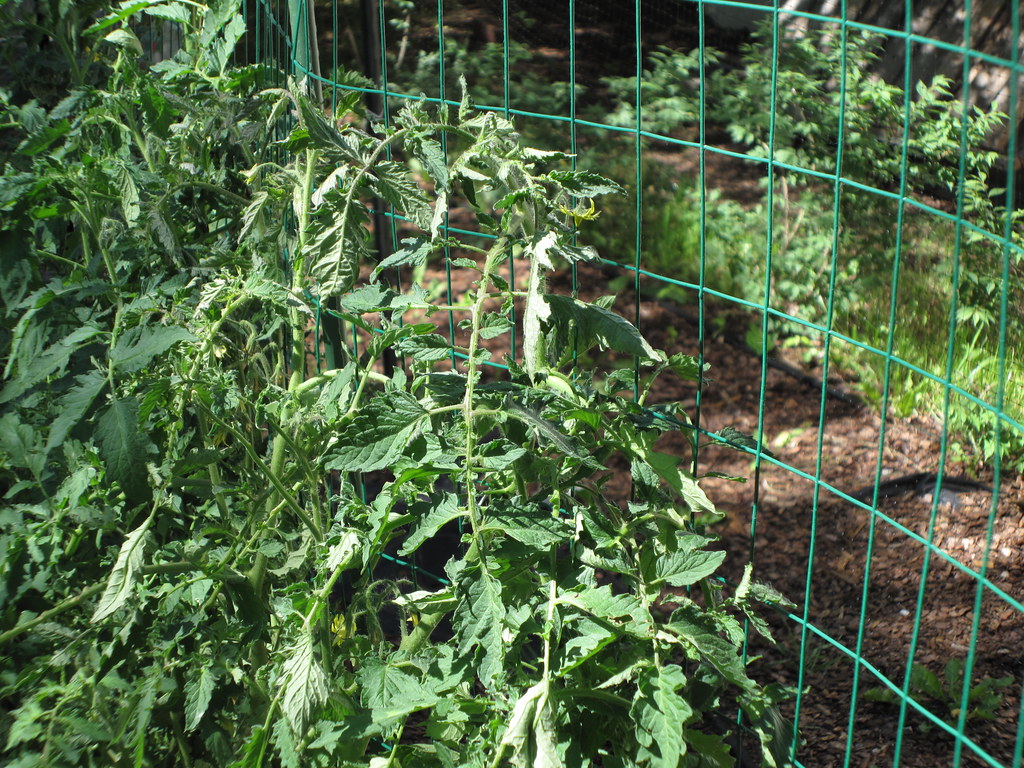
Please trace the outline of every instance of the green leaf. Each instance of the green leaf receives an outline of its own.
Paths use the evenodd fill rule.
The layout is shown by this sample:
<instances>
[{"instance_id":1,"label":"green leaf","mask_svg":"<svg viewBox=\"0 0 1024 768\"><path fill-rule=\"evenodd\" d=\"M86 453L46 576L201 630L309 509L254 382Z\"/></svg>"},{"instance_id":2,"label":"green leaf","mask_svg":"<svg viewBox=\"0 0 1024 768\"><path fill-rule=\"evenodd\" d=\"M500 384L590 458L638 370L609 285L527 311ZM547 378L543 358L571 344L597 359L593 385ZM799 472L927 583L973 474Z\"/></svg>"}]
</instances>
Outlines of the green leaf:
<instances>
[{"instance_id":1,"label":"green leaf","mask_svg":"<svg viewBox=\"0 0 1024 768\"><path fill-rule=\"evenodd\" d=\"M122 27L109 32L103 39L107 42L126 50L137 56L141 56L143 52L141 43L136 35L128 28Z\"/></svg>"},{"instance_id":2,"label":"green leaf","mask_svg":"<svg viewBox=\"0 0 1024 768\"><path fill-rule=\"evenodd\" d=\"M420 362L434 362L448 358L452 349L450 342L445 338L437 334L428 334L407 337L399 342L395 348L399 354L407 355Z\"/></svg>"},{"instance_id":3,"label":"green leaf","mask_svg":"<svg viewBox=\"0 0 1024 768\"><path fill-rule=\"evenodd\" d=\"M561 677L580 666L596 655L613 640L617 639L618 635L602 624L586 616L582 616L574 620L571 626L578 633L564 641L558 649L553 667L556 671L554 677Z\"/></svg>"},{"instance_id":4,"label":"green leaf","mask_svg":"<svg viewBox=\"0 0 1024 768\"><path fill-rule=\"evenodd\" d=\"M99 441L100 454L106 466L108 478L118 483L129 499L136 499L144 495L147 488L147 473L145 461L150 452L151 443L139 429L138 420L139 404L134 398L113 398L98 420L96 434Z\"/></svg>"},{"instance_id":5,"label":"green leaf","mask_svg":"<svg viewBox=\"0 0 1024 768\"><path fill-rule=\"evenodd\" d=\"M138 571L141 566L148 537L148 530L154 518L151 514L142 524L128 535L122 544L114 566L108 578L106 587L95 608L91 621L95 623L103 620L122 607L131 594Z\"/></svg>"},{"instance_id":6,"label":"green leaf","mask_svg":"<svg viewBox=\"0 0 1024 768\"><path fill-rule=\"evenodd\" d=\"M378 659L370 658L364 661L357 675L361 687L360 700L363 706L373 710L375 720L390 720L433 705L438 701L437 696L421 685L419 681L403 669Z\"/></svg>"},{"instance_id":7,"label":"green leaf","mask_svg":"<svg viewBox=\"0 0 1024 768\"><path fill-rule=\"evenodd\" d=\"M7 412L0 420L0 452L5 455L13 466L27 468L37 476L41 474L45 465L45 454L41 449L39 437L36 431L31 425L21 423L15 413Z\"/></svg>"},{"instance_id":8,"label":"green leaf","mask_svg":"<svg viewBox=\"0 0 1024 768\"><path fill-rule=\"evenodd\" d=\"M360 264L370 256L369 240L370 232L363 225L368 215L367 208L357 201L353 201L347 210L334 200L327 206L329 215L321 215L313 226L301 255L309 266L310 272L317 280L321 297L329 297L345 293L351 289L357 279Z\"/></svg>"},{"instance_id":9,"label":"green leaf","mask_svg":"<svg viewBox=\"0 0 1024 768\"><path fill-rule=\"evenodd\" d=\"M281 707L291 726L294 734L300 738L304 735L306 725L315 711L326 698L327 694L326 677L314 655L312 633L305 629L288 652L288 657L282 668L282 692Z\"/></svg>"},{"instance_id":10,"label":"green leaf","mask_svg":"<svg viewBox=\"0 0 1024 768\"><path fill-rule=\"evenodd\" d=\"M497 439L486 442L481 448L479 456L480 466L493 471L499 471L507 469L527 454L526 450L504 439Z\"/></svg>"},{"instance_id":11,"label":"green leaf","mask_svg":"<svg viewBox=\"0 0 1024 768\"><path fill-rule=\"evenodd\" d=\"M72 124L66 119L62 119L53 123L46 125L28 136L17 148L17 153L22 155L33 156L40 154L45 151L54 143L70 132Z\"/></svg>"},{"instance_id":12,"label":"green leaf","mask_svg":"<svg viewBox=\"0 0 1024 768\"><path fill-rule=\"evenodd\" d=\"M185 703L184 707L185 719L185 730L189 732L195 730L208 708L214 688L216 677L210 664L205 664L200 667L198 673L191 675L185 685Z\"/></svg>"},{"instance_id":13,"label":"green leaf","mask_svg":"<svg viewBox=\"0 0 1024 768\"><path fill-rule=\"evenodd\" d=\"M393 162L383 162L377 164L372 171L375 177L371 185L380 197L402 212L422 230L429 230L431 223L432 211L422 190L411 176L405 165Z\"/></svg>"},{"instance_id":14,"label":"green leaf","mask_svg":"<svg viewBox=\"0 0 1024 768\"><path fill-rule=\"evenodd\" d=\"M553 171L547 174L547 178L559 184L563 189L576 197L585 198L591 198L606 194L623 194L623 189L618 184L593 172L582 170L574 171Z\"/></svg>"},{"instance_id":15,"label":"green leaf","mask_svg":"<svg viewBox=\"0 0 1024 768\"><path fill-rule=\"evenodd\" d=\"M231 763L227 768L261 768L268 744L270 731L261 725L255 727L243 746L242 753L238 760Z\"/></svg>"},{"instance_id":16,"label":"green leaf","mask_svg":"<svg viewBox=\"0 0 1024 768\"><path fill-rule=\"evenodd\" d=\"M378 312L391 308L393 301L399 296L396 292L386 286L375 283L360 286L360 287L348 293L340 299L339 304L344 311L359 315Z\"/></svg>"},{"instance_id":17,"label":"green leaf","mask_svg":"<svg viewBox=\"0 0 1024 768\"><path fill-rule=\"evenodd\" d=\"M571 322L577 330L580 350L587 349L595 343L604 349L610 349L621 353L635 356L643 360L658 360L657 353L643 338L635 327L626 320L613 312L596 305L586 303L570 297L547 294L543 297L550 309L550 323L565 326Z\"/></svg>"},{"instance_id":18,"label":"green leaf","mask_svg":"<svg viewBox=\"0 0 1024 768\"><path fill-rule=\"evenodd\" d=\"M300 93L296 97L300 123L307 131L309 137L318 148L327 149L348 146L342 141L340 133L336 127L328 121L322 110L306 96Z\"/></svg>"},{"instance_id":19,"label":"green leaf","mask_svg":"<svg viewBox=\"0 0 1024 768\"><path fill-rule=\"evenodd\" d=\"M642 748L640 752L641 762L645 756L653 768L676 768L686 751L686 744L683 738L683 725L693 714L691 707L677 691L685 685L686 679L680 666L673 664L643 669L640 675L637 692L631 710L632 719L636 726L636 734Z\"/></svg>"},{"instance_id":20,"label":"green leaf","mask_svg":"<svg viewBox=\"0 0 1024 768\"><path fill-rule=\"evenodd\" d=\"M719 634L720 628L714 625L713 620L693 605L683 605L672 613L671 621L664 626L689 644L717 670L725 679L744 690L753 690L754 684L746 674L745 667L737 648Z\"/></svg>"},{"instance_id":21,"label":"green leaf","mask_svg":"<svg viewBox=\"0 0 1024 768\"><path fill-rule=\"evenodd\" d=\"M63 443L68 433L81 419L96 398L103 390L107 382L106 376L100 370L93 370L75 378L76 385L57 400L59 406L57 414L51 425L47 440L46 448L48 452Z\"/></svg>"},{"instance_id":22,"label":"green leaf","mask_svg":"<svg viewBox=\"0 0 1024 768\"><path fill-rule=\"evenodd\" d=\"M141 210L139 203L140 199L139 190L131 171L124 163L117 163L113 169L113 178L121 197L122 211L125 221L131 224L138 220Z\"/></svg>"},{"instance_id":23,"label":"green leaf","mask_svg":"<svg viewBox=\"0 0 1024 768\"><path fill-rule=\"evenodd\" d=\"M234 8L226 23L218 30L220 33L215 40L205 46L203 50L214 71L223 73L228 64L238 42L245 33L246 25L244 14L238 12ZM207 13L207 21L212 14Z\"/></svg>"},{"instance_id":24,"label":"green leaf","mask_svg":"<svg viewBox=\"0 0 1024 768\"><path fill-rule=\"evenodd\" d=\"M597 588L581 588L573 592L568 592L559 599L563 602L576 607L615 626L640 637L649 638L654 635L654 626L649 612L638 597L632 594L626 593L616 595L612 591L611 585L607 584Z\"/></svg>"},{"instance_id":25,"label":"green leaf","mask_svg":"<svg viewBox=\"0 0 1024 768\"><path fill-rule=\"evenodd\" d=\"M663 582L676 587L689 586L714 573L725 559L726 553L722 551L713 551L697 550L686 552L673 552L657 556L654 565L654 578L649 582L652 586Z\"/></svg>"},{"instance_id":26,"label":"green leaf","mask_svg":"<svg viewBox=\"0 0 1024 768\"><path fill-rule=\"evenodd\" d=\"M147 218L149 228L157 243L169 253L174 259L180 259L182 251L181 243L174 225L161 209L155 206L148 209Z\"/></svg>"},{"instance_id":27,"label":"green leaf","mask_svg":"<svg viewBox=\"0 0 1024 768\"><path fill-rule=\"evenodd\" d=\"M154 5L144 9L144 13L152 16L181 24L188 24L191 19L191 12L187 6L183 3L177 2L167 2Z\"/></svg>"},{"instance_id":28,"label":"green leaf","mask_svg":"<svg viewBox=\"0 0 1024 768\"><path fill-rule=\"evenodd\" d=\"M272 742L275 750L280 758L281 768L301 768L302 758L296 747L295 741L290 727L286 719L281 718L274 724L272 732Z\"/></svg>"},{"instance_id":29,"label":"green leaf","mask_svg":"<svg viewBox=\"0 0 1024 768\"><path fill-rule=\"evenodd\" d=\"M681 354L674 354L668 358L664 368L670 369L680 377L685 380L697 382L701 380L702 370L698 360L692 356ZM709 366L705 363L705 369Z\"/></svg>"},{"instance_id":30,"label":"green leaf","mask_svg":"<svg viewBox=\"0 0 1024 768\"><path fill-rule=\"evenodd\" d=\"M137 2L122 2L119 9L111 12L105 17L88 28L82 33L87 35L96 33L117 23L142 10L148 6L152 5L152 0L140 0Z\"/></svg>"},{"instance_id":31,"label":"green leaf","mask_svg":"<svg viewBox=\"0 0 1024 768\"><path fill-rule=\"evenodd\" d=\"M265 212L270 206L271 199L268 190L261 190L254 195L251 201L242 215L242 227L238 235L237 241L241 243L251 236L255 240L260 240L266 228Z\"/></svg>"},{"instance_id":32,"label":"green leaf","mask_svg":"<svg viewBox=\"0 0 1024 768\"><path fill-rule=\"evenodd\" d=\"M8 382L0 393L0 404L4 403L19 397L41 381L67 364L73 352L88 344L93 338L101 333L100 329L91 325L85 325L76 329L41 353L27 360L24 359L25 355L18 359L17 375ZM12 361L8 361L9 368Z\"/></svg>"},{"instance_id":33,"label":"green leaf","mask_svg":"<svg viewBox=\"0 0 1024 768\"><path fill-rule=\"evenodd\" d=\"M358 532L347 528L341 535L338 541L330 547L327 558L324 564L324 569L328 575L332 573L337 569L344 569L357 566L353 562L362 542Z\"/></svg>"},{"instance_id":34,"label":"green leaf","mask_svg":"<svg viewBox=\"0 0 1024 768\"><path fill-rule=\"evenodd\" d=\"M493 506L489 508L483 522L483 530L492 530L501 532L518 541L538 549L563 543L573 534L573 528L568 520L553 516L551 512L535 504L525 504L520 507L497 509Z\"/></svg>"},{"instance_id":35,"label":"green leaf","mask_svg":"<svg viewBox=\"0 0 1024 768\"><path fill-rule=\"evenodd\" d=\"M747 448L753 451L758 449L758 442L751 436L742 432L731 426L726 426L719 431L716 440L735 448ZM762 445L761 452L769 457L775 455L768 448Z\"/></svg>"},{"instance_id":36,"label":"green leaf","mask_svg":"<svg viewBox=\"0 0 1024 768\"><path fill-rule=\"evenodd\" d=\"M679 465L680 461L678 457L654 451L646 452L645 458L650 465L657 473L680 497L686 501L690 512L695 516L707 515L720 518L720 514L695 480L683 469Z\"/></svg>"},{"instance_id":37,"label":"green leaf","mask_svg":"<svg viewBox=\"0 0 1024 768\"><path fill-rule=\"evenodd\" d=\"M561 257L571 264L581 263L596 263L600 262L600 258L596 250L590 246L575 246L568 244L563 244L559 243L551 250L554 254Z\"/></svg>"},{"instance_id":38,"label":"green leaf","mask_svg":"<svg viewBox=\"0 0 1024 768\"><path fill-rule=\"evenodd\" d=\"M376 266L371 275L371 279L376 280L380 273L386 270L406 266L412 266L416 267L424 265L435 247L427 237L404 238L402 242L405 247L396 251L384 259Z\"/></svg>"},{"instance_id":39,"label":"green leaf","mask_svg":"<svg viewBox=\"0 0 1024 768\"><path fill-rule=\"evenodd\" d=\"M388 467L395 463L418 430L427 413L413 396L403 392L396 391L377 396L361 409L359 414L343 425L332 446L326 465L327 469L343 471L374 471Z\"/></svg>"},{"instance_id":40,"label":"green leaf","mask_svg":"<svg viewBox=\"0 0 1024 768\"><path fill-rule=\"evenodd\" d=\"M440 497L434 496L426 500L417 501L409 507L409 514L413 515L419 522L406 538L398 554L407 555L413 552L427 540L435 535L445 524L466 514L464 510L460 508L458 497L452 493L443 493Z\"/></svg>"},{"instance_id":41,"label":"green leaf","mask_svg":"<svg viewBox=\"0 0 1024 768\"><path fill-rule=\"evenodd\" d=\"M504 406L505 410L519 420L534 428L543 443L554 446L563 453L579 460L590 466L598 466L586 452L584 447L579 445L571 438L560 431L550 422L534 411L520 405L509 397L505 399Z\"/></svg>"},{"instance_id":42,"label":"green leaf","mask_svg":"<svg viewBox=\"0 0 1024 768\"><path fill-rule=\"evenodd\" d=\"M688 747L686 754L682 758L681 768L735 768L736 764L729 747L722 736L717 734L707 734L700 731L685 729L683 733L683 738Z\"/></svg>"},{"instance_id":43,"label":"green leaf","mask_svg":"<svg viewBox=\"0 0 1024 768\"><path fill-rule=\"evenodd\" d=\"M496 313L488 313L481 316L480 331L480 337L484 339L492 339L511 330L514 326L511 320L505 315Z\"/></svg>"},{"instance_id":44,"label":"green leaf","mask_svg":"<svg viewBox=\"0 0 1024 768\"><path fill-rule=\"evenodd\" d=\"M121 335L111 353L111 363L123 373L131 373L143 368L151 362L153 358L163 353L176 343L183 341L195 341L196 337L186 329L179 326L147 326L132 328Z\"/></svg>"},{"instance_id":45,"label":"green leaf","mask_svg":"<svg viewBox=\"0 0 1024 768\"><path fill-rule=\"evenodd\" d=\"M461 601L455 612L454 621L459 644L465 653L479 647L482 655L477 668L478 677L488 690L492 690L504 676L505 647L502 638L502 631L505 615L505 608L502 598L501 582L485 571L477 571L460 582Z\"/></svg>"}]
</instances>

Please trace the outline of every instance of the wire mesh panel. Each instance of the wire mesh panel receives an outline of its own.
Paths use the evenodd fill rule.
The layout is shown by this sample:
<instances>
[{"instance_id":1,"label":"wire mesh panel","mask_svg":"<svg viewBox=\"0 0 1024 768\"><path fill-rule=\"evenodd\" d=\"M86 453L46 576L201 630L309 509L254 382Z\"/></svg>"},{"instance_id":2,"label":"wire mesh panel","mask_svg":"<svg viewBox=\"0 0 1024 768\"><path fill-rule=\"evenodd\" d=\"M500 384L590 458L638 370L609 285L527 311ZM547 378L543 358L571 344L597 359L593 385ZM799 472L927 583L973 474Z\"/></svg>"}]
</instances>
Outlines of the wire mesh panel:
<instances>
[{"instance_id":1,"label":"wire mesh panel","mask_svg":"<svg viewBox=\"0 0 1024 768\"><path fill-rule=\"evenodd\" d=\"M692 354L710 367L707 381L658 391L657 398L688 403L697 433L741 449L728 454L704 440L666 446L687 461L730 516L718 528L737 581L747 560L797 605L773 621L781 642L774 648L749 640L748 655L758 670L793 689L786 713L797 726L789 754L795 765L1021 766L1024 737L1020 648L1024 642L1024 385L1024 231L1021 216L1021 10L1019 2L942 3L638 1L321 2L261 0L249 5L250 56L288 64L296 78L309 77L332 107L349 92L362 93L371 118L385 127L410 100L457 107L464 83L477 108L513 118L530 147L567 153L566 167L596 170L622 184L626 194L575 215L596 219L580 239L602 253L602 264L572 266L563 277L573 295L616 294L615 306L664 349ZM448 252L443 262L393 276L459 301ZM373 244L380 259L399 248L403 218L377 200ZM330 346L361 342L318 307ZM444 326L453 347L459 343L454 309ZM441 227L467 234L464 223L446 215ZM523 281L522 267L510 258L505 277ZM522 353L514 332L504 354Z\"/></svg>"}]
</instances>

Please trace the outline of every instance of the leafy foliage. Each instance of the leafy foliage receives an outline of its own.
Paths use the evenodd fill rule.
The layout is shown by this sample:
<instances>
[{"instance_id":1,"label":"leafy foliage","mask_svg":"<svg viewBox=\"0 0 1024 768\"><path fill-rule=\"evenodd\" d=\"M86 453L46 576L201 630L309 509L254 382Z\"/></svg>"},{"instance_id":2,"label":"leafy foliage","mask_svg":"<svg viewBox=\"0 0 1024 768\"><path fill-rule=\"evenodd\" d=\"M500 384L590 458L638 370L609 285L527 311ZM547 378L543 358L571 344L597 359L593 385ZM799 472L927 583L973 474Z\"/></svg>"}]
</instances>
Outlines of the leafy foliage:
<instances>
[{"instance_id":1,"label":"leafy foliage","mask_svg":"<svg viewBox=\"0 0 1024 768\"><path fill-rule=\"evenodd\" d=\"M655 51L640 83L643 129L669 137L694 130L702 84L707 124L724 128L755 162L774 159L773 186L755 203L741 206L712 188L701 201L700 192L657 167L645 167L643 265L670 277L697 282L701 275L698 256L703 243L705 285L755 304L765 301L793 318L771 328L773 340L795 335L821 351L816 326L831 318L833 329L885 351L891 330L899 358L909 364L890 373L893 409L900 415L923 409L946 418L953 432L985 462L1001 452L1004 464L1020 467L1024 436L1004 424L997 444L991 411L958 395L947 415L941 384L916 380L912 365L944 378L947 358L969 375L968 393L994 404L1000 379L998 294L1007 288L1006 339L1020 336L1024 304L1024 212L1006 209L1006 193L992 182L997 154L985 142L1006 119L999 111L965 107L941 75L906 91L873 75L885 37L824 24L820 29L779 31L777 50L773 48L771 26L760 28L735 67L720 65L721 53L706 48L703 67L697 51ZM861 376L864 394L880 402L885 385L886 359L876 351L832 345L843 367ZM612 109L593 117L628 129L636 126L636 78L609 78L606 82L615 101ZM1007 347L1004 407L1012 420L1022 417L1012 385L1020 377L1021 361L1012 344ZM635 238L621 216L608 216L595 239L605 250ZM895 194L958 211L962 226L909 203L898 232ZM950 343L934 329L948 327L955 306L957 330ZM889 307L894 295L900 310L897 328L890 328ZM842 138L839 199L831 179L839 159ZM899 280L893 282L899 245ZM829 295L830 275L834 274L836 291ZM596 158L617 155L601 149Z\"/></svg>"},{"instance_id":2,"label":"leafy foliage","mask_svg":"<svg viewBox=\"0 0 1024 768\"><path fill-rule=\"evenodd\" d=\"M609 307L549 293L544 277L558 265L593 255L575 245L578 201L618 189L595 174L548 167L562 157L525 148L510 122L496 115L406 105L388 128L357 129L354 98L331 113L265 68L228 66L241 30L233 1L209 4L128 2L76 17L69 38L91 47L102 84L69 78L70 96L49 108L7 97L2 201L4 413L0 420L0 479L7 489L0 515L0 689L3 754L8 765L680 765L727 764L730 758L717 710L741 708L756 726L765 765L782 765L793 735L782 725L767 727L783 693L754 683L740 654L744 616L761 632L756 603L783 600L744 581L733 591L714 577L723 557L698 524L719 516L691 472L653 446L662 433L690 428L678 403L658 403L659 419L574 362L592 348L635 356L643 402L658 375L700 376L696 362L658 352ZM396 290L371 263L369 200L384 198L403 217L407 248L389 258L389 269L443 253L474 278L464 303L437 306L420 287ZM142 13L186 25L186 46L172 59L143 69L134 26ZM485 370L489 340L520 331L529 365ZM469 209L485 236L456 239L441 224L454 204ZM636 483L629 503L605 489L614 459L630 464ZM500 275L513 250L531 261L533 277L523 292ZM423 590L391 552L431 563L437 579ZM434 320L460 311L461 342L449 349ZM317 325L336 341L324 369ZM532 307L531 319L506 317L519 298ZM403 365L381 364L397 352Z\"/></svg>"},{"instance_id":3,"label":"leafy foliage","mask_svg":"<svg viewBox=\"0 0 1024 768\"><path fill-rule=\"evenodd\" d=\"M965 685L964 674L965 661L954 657L947 662L941 676L937 675L925 666L917 663L912 665L909 683L909 689L913 697L942 719L954 726L961 715L961 709L966 704L965 720L983 719L992 720L996 718L996 711L1003 703L1002 691L1012 685L1014 679L1010 676L999 678L983 678L975 685ZM891 689L878 687L865 690L865 697L871 700L897 706L901 699ZM934 724L926 720L921 723L921 730L930 731Z\"/></svg>"}]
</instances>

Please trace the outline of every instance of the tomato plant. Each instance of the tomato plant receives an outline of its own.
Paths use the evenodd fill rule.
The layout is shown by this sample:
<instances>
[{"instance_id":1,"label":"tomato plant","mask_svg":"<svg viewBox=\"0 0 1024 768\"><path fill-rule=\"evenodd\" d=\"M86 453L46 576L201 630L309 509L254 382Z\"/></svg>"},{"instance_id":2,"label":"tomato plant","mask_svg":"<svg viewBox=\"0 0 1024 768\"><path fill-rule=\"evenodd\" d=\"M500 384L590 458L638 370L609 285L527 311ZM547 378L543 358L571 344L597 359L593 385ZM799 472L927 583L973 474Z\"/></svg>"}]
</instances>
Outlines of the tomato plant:
<instances>
[{"instance_id":1,"label":"tomato plant","mask_svg":"<svg viewBox=\"0 0 1024 768\"><path fill-rule=\"evenodd\" d=\"M4 374L0 464L4 485L0 603L4 753L9 765L629 765L732 765L727 711L740 707L768 765L783 765L790 737L775 708L785 692L752 681L741 653L744 619L767 636L756 603L782 603L780 594L745 577L731 588L714 576L725 557L701 525L720 516L690 471L654 445L665 431L693 432L678 403L647 403L656 376L700 377L696 361L656 351L609 303L551 293L546 278L557 267L596 258L573 240L593 199L619 191L609 179L569 168L564 155L525 148L508 119L470 109L406 104L388 125L366 130L356 94L327 109L265 66L229 67L229 56L243 31L232 3L125 3L90 21L81 46L106 65L104 85L79 84L52 107L5 98L6 151L0 198L4 211ZM438 258L473 277L465 299L451 304L382 276ZM142 13L185 24L189 41L175 58L144 68L131 22ZM410 560L445 537L456 540L429 585L380 566L387 553ZM370 204L384 199L402 222L403 246L374 266ZM637 367L608 375L577 363L594 349L635 358ZM634 488L628 503L605 488L614 457L630 466ZM489 346L516 330L523 354L491 367ZM320 366L317 324L347 337ZM445 224L454 209L471 212L479 234L459 236ZM511 253L530 265L527 285L515 289L503 268ZM452 342L434 321L448 312L459 329Z\"/></svg>"}]
</instances>

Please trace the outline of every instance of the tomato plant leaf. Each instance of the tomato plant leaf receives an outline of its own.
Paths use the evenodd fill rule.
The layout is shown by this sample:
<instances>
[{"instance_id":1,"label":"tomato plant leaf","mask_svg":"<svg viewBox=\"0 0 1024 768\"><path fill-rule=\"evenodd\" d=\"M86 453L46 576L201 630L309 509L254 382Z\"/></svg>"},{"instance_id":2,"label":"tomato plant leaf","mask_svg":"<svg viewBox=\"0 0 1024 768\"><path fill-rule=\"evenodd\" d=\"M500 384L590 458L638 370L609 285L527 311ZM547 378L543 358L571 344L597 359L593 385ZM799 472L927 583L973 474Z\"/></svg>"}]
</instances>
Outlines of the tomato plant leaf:
<instances>
[{"instance_id":1,"label":"tomato plant leaf","mask_svg":"<svg viewBox=\"0 0 1024 768\"><path fill-rule=\"evenodd\" d=\"M753 683L747 675L737 647L720 635L721 627L715 626L712 618L701 614L694 605L682 605L675 611L666 627L690 645L731 683L745 690L752 689Z\"/></svg>"},{"instance_id":2,"label":"tomato plant leaf","mask_svg":"<svg viewBox=\"0 0 1024 768\"><path fill-rule=\"evenodd\" d=\"M381 396L373 399L349 422L343 425L332 446L326 465L327 469L343 471L357 471L370 472L390 466L395 463L418 430L420 421L426 417L427 413L414 397L402 392L392 392L389 397Z\"/></svg>"},{"instance_id":3,"label":"tomato plant leaf","mask_svg":"<svg viewBox=\"0 0 1024 768\"><path fill-rule=\"evenodd\" d=\"M640 753L641 759L647 758L652 768L675 768L688 747L683 739L683 725L693 713L687 701L676 692L685 685L686 679L680 666L673 664L647 668L641 672L631 714L636 726L637 738L643 748Z\"/></svg>"},{"instance_id":4,"label":"tomato plant leaf","mask_svg":"<svg viewBox=\"0 0 1024 768\"><path fill-rule=\"evenodd\" d=\"M557 240L554 232L548 232L531 245L529 252L530 256L530 272L523 316L523 363L527 372L532 376L547 364L547 360L542 333L542 326L551 314L550 304L545 301L543 293L546 286L546 274L554 267L548 253Z\"/></svg>"},{"instance_id":5,"label":"tomato plant leaf","mask_svg":"<svg viewBox=\"0 0 1024 768\"><path fill-rule=\"evenodd\" d=\"M354 286L360 264L370 256L368 241L370 232L363 225L368 212L362 203L352 202L348 209L342 208L335 200L324 206L329 212L319 217L301 254L309 265L311 274L317 279L321 297L330 297L344 293Z\"/></svg>"},{"instance_id":6,"label":"tomato plant leaf","mask_svg":"<svg viewBox=\"0 0 1024 768\"><path fill-rule=\"evenodd\" d=\"M376 280L383 271L404 266L421 266L425 264L434 247L430 239L422 237L411 237L402 240L403 247L385 258L375 267L371 275L372 279Z\"/></svg>"},{"instance_id":7,"label":"tomato plant leaf","mask_svg":"<svg viewBox=\"0 0 1024 768\"><path fill-rule=\"evenodd\" d=\"M501 582L485 571L478 571L463 580L460 585L462 594L460 603L455 612L456 631L461 647L467 652L479 646L481 657L476 671L480 680L490 691L505 674L504 662L505 648L502 638L502 631L505 615L505 608L502 598Z\"/></svg>"},{"instance_id":8,"label":"tomato plant leaf","mask_svg":"<svg viewBox=\"0 0 1024 768\"><path fill-rule=\"evenodd\" d=\"M138 419L139 403L133 398L113 397L97 421L96 434L99 441L100 453L106 466L108 478L118 483L129 498L136 499L145 494L147 476L145 460L150 451L151 442L139 429Z\"/></svg>"},{"instance_id":9,"label":"tomato plant leaf","mask_svg":"<svg viewBox=\"0 0 1024 768\"><path fill-rule=\"evenodd\" d=\"M663 583L678 587L689 586L717 571L727 555L724 551L697 550L692 551L679 551L667 553L653 557L653 572L648 583L652 586Z\"/></svg>"},{"instance_id":10,"label":"tomato plant leaf","mask_svg":"<svg viewBox=\"0 0 1024 768\"><path fill-rule=\"evenodd\" d=\"M96 398L102 392L108 381L101 370L92 370L75 378L76 384L58 400L60 408L51 425L47 440L47 451L51 450L62 443L70 430L78 423Z\"/></svg>"},{"instance_id":11,"label":"tomato plant leaf","mask_svg":"<svg viewBox=\"0 0 1024 768\"><path fill-rule=\"evenodd\" d=\"M306 725L313 713L325 699L327 694L326 676L314 654L312 633L307 630L302 632L288 651L287 658L282 668L282 692L281 707L291 726L293 733L299 736L304 734Z\"/></svg>"},{"instance_id":12,"label":"tomato plant leaf","mask_svg":"<svg viewBox=\"0 0 1024 768\"><path fill-rule=\"evenodd\" d=\"M360 700L364 706L373 710L375 721L387 721L433 705L438 699L436 695L427 689L415 678L404 669L382 660L370 658L366 660L361 667L357 676L361 685Z\"/></svg>"},{"instance_id":13,"label":"tomato plant leaf","mask_svg":"<svg viewBox=\"0 0 1024 768\"><path fill-rule=\"evenodd\" d=\"M270 731L262 725L258 725L253 728L251 733L245 741L239 758L230 764L227 768L261 768L269 740Z\"/></svg>"},{"instance_id":14,"label":"tomato plant leaf","mask_svg":"<svg viewBox=\"0 0 1024 768\"><path fill-rule=\"evenodd\" d=\"M460 507L458 497L452 493L444 493L440 497L417 501L409 507L409 513L419 520L406 538L399 552L403 555L411 554L425 542L436 534L447 523L466 514Z\"/></svg>"},{"instance_id":15,"label":"tomato plant leaf","mask_svg":"<svg viewBox=\"0 0 1024 768\"><path fill-rule=\"evenodd\" d=\"M198 671L189 677L185 685L185 730L189 732L195 730L206 712L212 697L216 676L210 664L203 664Z\"/></svg>"},{"instance_id":16,"label":"tomato plant leaf","mask_svg":"<svg viewBox=\"0 0 1024 768\"><path fill-rule=\"evenodd\" d=\"M520 542L536 548L541 548L563 543L572 535L573 530L569 521L552 515L551 511L547 510L536 504L524 504L500 508L490 507L483 522L483 530L499 531Z\"/></svg>"},{"instance_id":17,"label":"tomato plant leaf","mask_svg":"<svg viewBox=\"0 0 1024 768\"><path fill-rule=\"evenodd\" d=\"M430 230L433 212L422 190L412 178L404 165L393 162L386 162L375 165L372 186L380 197L402 212L422 230Z\"/></svg>"},{"instance_id":18,"label":"tomato plant leaf","mask_svg":"<svg viewBox=\"0 0 1024 768\"><path fill-rule=\"evenodd\" d=\"M114 566L108 578L106 587L97 604L91 620L95 623L107 618L125 604L132 591L145 551L149 528L154 518L151 514L143 523L128 535L122 544Z\"/></svg>"},{"instance_id":19,"label":"tomato plant leaf","mask_svg":"<svg viewBox=\"0 0 1024 768\"><path fill-rule=\"evenodd\" d=\"M130 373L142 369L156 357L165 352L176 343L183 341L195 341L196 337L186 329L179 326L153 326L147 325L130 329L121 335L111 353L111 363L123 373Z\"/></svg>"},{"instance_id":20,"label":"tomato plant leaf","mask_svg":"<svg viewBox=\"0 0 1024 768\"><path fill-rule=\"evenodd\" d=\"M658 356L636 328L624 318L613 312L595 304L588 304L572 297L549 294L545 294L544 299L550 309L551 316L549 322L563 327L571 323L578 333L579 350L590 348L595 343L604 349L609 349L646 360L657 360Z\"/></svg>"}]
</instances>

